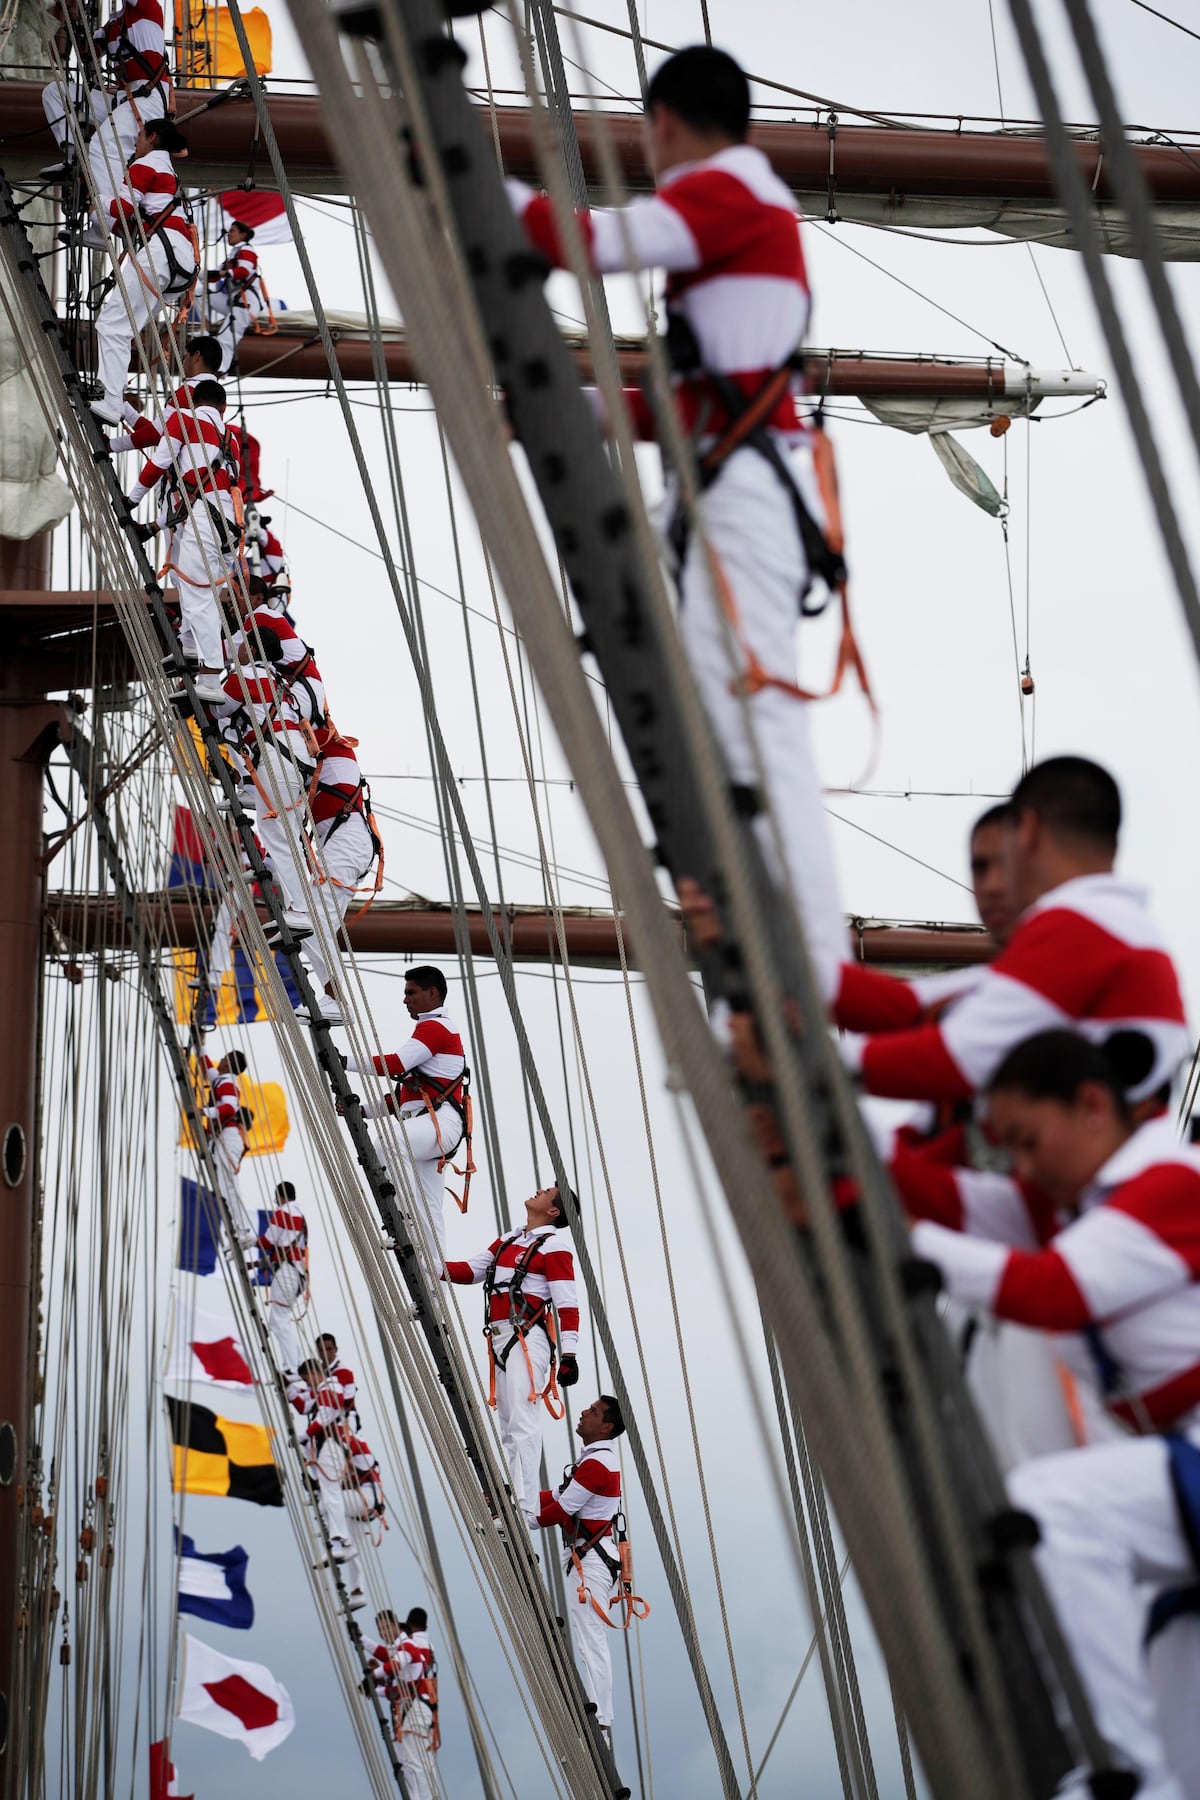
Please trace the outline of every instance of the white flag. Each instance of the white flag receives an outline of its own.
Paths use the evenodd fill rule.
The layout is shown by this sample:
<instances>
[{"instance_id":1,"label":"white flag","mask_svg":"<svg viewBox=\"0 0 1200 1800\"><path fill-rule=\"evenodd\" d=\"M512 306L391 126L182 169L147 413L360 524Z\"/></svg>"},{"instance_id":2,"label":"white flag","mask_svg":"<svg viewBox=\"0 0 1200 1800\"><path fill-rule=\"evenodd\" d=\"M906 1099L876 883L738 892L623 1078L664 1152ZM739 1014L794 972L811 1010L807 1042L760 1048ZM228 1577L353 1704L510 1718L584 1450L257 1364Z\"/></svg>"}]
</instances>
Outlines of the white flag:
<instances>
[{"instance_id":1,"label":"white flag","mask_svg":"<svg viewBox=\"0 0 1200 1800\"><path fill-rule=\"evenodd\" d=\"M178 1716L217 1734L242 1742L255 1760L261 1760L289 1736L295 1725L294 1709L286 1690L264 1666L224 1656L185 1632L182 1637L182 1670L179 1693Z\"/></svg>"}]
</instances>

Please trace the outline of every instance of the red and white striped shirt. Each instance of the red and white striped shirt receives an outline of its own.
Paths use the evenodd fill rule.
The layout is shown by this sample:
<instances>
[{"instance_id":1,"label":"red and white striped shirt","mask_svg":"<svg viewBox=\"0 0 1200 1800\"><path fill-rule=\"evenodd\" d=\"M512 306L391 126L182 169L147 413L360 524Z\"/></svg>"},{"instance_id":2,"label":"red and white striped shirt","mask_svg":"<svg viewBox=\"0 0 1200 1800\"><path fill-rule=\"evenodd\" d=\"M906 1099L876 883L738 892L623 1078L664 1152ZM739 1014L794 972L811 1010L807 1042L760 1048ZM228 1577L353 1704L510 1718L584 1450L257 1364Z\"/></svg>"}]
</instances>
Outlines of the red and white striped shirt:
<instances>
[{"instance_id":1,"label":"red and white striped shirt","mask_svg":"<svg viewBox=\"0 0 1200 1800\"><path fill-rule=\"evenodd\" d=\"M123 183L109 203L109 216L115 226L123 216L131 228L141 221L156 228L160 225L171 231L191 245L191 228L185 216L176 206L180 188L170 155L166 150L156 149L134 159L128 166Z\"/></svg>"},{"instance_id":2,"label":"red and white striped shirt","mask_svg":"<svg viewBox=\"0 0 1200 1800\"><path fill-rule=\"evenodd\" d=\"M341 736L331 733L322 737L315 784L311 797L311 810L318 839L323 842L329 834L335 822L341 822L348 811L364 812L362 772L351 743Z\"/></svg>"},{"instance_id":3,"label":"red and white striped shirt","mask_svg":"<svg viewBox=\"0 0 1200 1800\"><path fill-rule=\"evenodd\" d=\"M308 1419L307 1435L312 1438L331 1433L344 1443L349 1431L341 1391L335 1383L324 1383L315 1389L302 1381L293 1384L287 1391L293 1405L302 1416Z\"/></svg>"},{"instance_id":4,"label":"red and white striped shirt","mask_svg":"<svg viewBox=\"0 0 1200 1800\"><path fill-rule=\"evenodd\" d=\"M287 1263L304 1264L307 1250L307 1226L303 1213L293 1206L276 1208L267 1212L265 1225L257 1241L265 1260L275 1266Z\"/></svg>"},{"instance_id":5,"label":"red and white striped shirt","mask_svg":"<svg viewBox=\"0 0 1200 1800\"><path fill-rule=\"evenodd\" d=\"M1071 1334L1098 1329L1105 1359L1115 1365L1116 1384L1106 1396L1110 1411L1123 1422L1139 1430L1179 1429L1200 1419L1200 1151L1179 1143L1171 1121L1161 1117L1144 1125L1108 1160L1082 1198L1080 1215L1041 1248L1011 1248L924 1222L911 1231L914 1252L939 1266L948 1292L958 1300L990 1309L997 1317L1048 1332ZM1098 1358L1085 1337L1065 1335L1057 1348L1064 1362L1094 1383Z\"/></svg>"},{"instance_id":6,"label":"red and white striped shirt","mask_svg":"<svg viewBox=\"0 0 1200 1800\"><path fill-rule=\"evenodd\" d=\"M1050 1199L1037 1189L1000 1170L974 1168L969 1162L965 1127L955 1127L931 1139L906 1131L898 1132L888 1168L909 1219L928 1220L953 1230L1026 1249L1039 1248L1050 1241L1061 1222Z\"/></svg>"},{"instance_id":7,"label":"red and white striped shirt","mask_svg":"<svg viewBox=\"0 0 1200 1800\"><path fill-rule=\"evenodd\" d=\"M488 1318L490 1323L506 1323L511 1315L510 1284L519 1265L526 1265L520 1289L525 1301L554 1306L558 1319L560 1353L575 1354L578 1345L579 1311L573 1256L569 1234L552 1226L522 1232L494 1240L490 1246L465 1261L446 1263L447 1277L454 1283L469 1285L483 1282L491 1269L495 1268L494 1285L489 1299ZM527 1255L532 1245L537 1245L531 1257Z\"/></svg>"},{"instance_id":8,"label":"red and white striped shirt","mask_svg":"<svg viewBox=\"0 0 1200 1800\"><path fill-rule=\"evenodd\" d=\"M209 1083L211 1095L211 1106L215 1111L217 1125L220 1130L236 1125L240 1106L240 1095L237 1077L231 1073L220 1069L212 1059L204 1057L204 1067Z\"/></svg>"},{"instance_id":9,"label":"red and white striped shirt","mask_svg":"<svg viewBox=\"0 0 1200 1800\"><path fill-rule=\"evenodd\" d=\"M579 1523L580 1535L592 1537L601 1523L607 1522L610 1529L612 1520L620 1509L621 1481L616 1445L612 1440L599 1440L588 1446L569 1475L556 1491L541 1490L538 1520L540 1526L561 1526L566 1536L574 1536L575 1521Z\"/></svg>"},{"instance_id":10,"label":"red and white striped shirt","mask_svg":"<svg viewBox=\"0 0 1200 1800\"><path fill-rule=\"evenodd\" d=\"M801 346L810 315L810 295L798 220L791 194L760 149L741 143L663 175L654 196L636 198L621 210L593 210L580 216L585 243L598 273L617 273L632 267L668 270L667 301L683 315L695 335L703 367L730 378L750 395ZM559 267L565 264L551 202L517 181L507 183L510 196L534 245ZM680 380L680 401L684 424L690 431L706 412L706 431L719 430L726 421L721 406L701 375ZM792 394L786 394L769 423L778 431L796 434L802 427Z\"/></svg>"},{"instance_id":11,"label":"red and white striped shirt","mask_svg":"<svg viewBox=\"0 0 1200 1800\"><path fill-rule=\"evenodd\" d=\"M150 453L128 498L135 505L166 476L175 474L193 499L199 494L216 501L228 518L233 518L231 471L225 451L223 419L218 407L202 405L196 408L173 406L166 414L162 433Z\"/></svg>"},{"instance_id":12,"label":"red and white striped shirt","mask_svg":"<svg viewBox=\"0 0 1200 1800\"><path fill-rule=\"evenodd\" d=\"M418 1071L437 1083L440 1089L450 1084L443 1097L458 1099L462 1090L456 1085L464 1073L466 1065L462 1039L445 1009L440 1007L420 1016L412 1036L397 1052L373 1055L372 1061L374 1072L399 1077ZM425 1103L418 1085L400 1079L397 1089L401 1115L424 1110ZM346 1064L349 1069L355 1066L351 1058Z\"/></svg>"},{"instance_id":13,"label":"red and white striped shirt","mask_svg":"<svg viewBox=\"0 0 1200 1800\"><path fill-rule=\"evenodd\" d=\"M339 1356L326 1366L326 1379L335 1384L341 1395L344 1410L348 1413L354 1409L357 1391L355 1375Z\"/></svg>"},{"instance_id":14,"label":"red and white striped shirt","mask_svg":"<svg viewBox=\"0 0 1200 1800\"><path fill-rule=\"evenodd\" d=\"M96 33L98 39L102 37L109 56L114 60L120 80L130 85L135 94L154 84L169 73L165 50L164 12L160 0L125 0L125 4Z\"/></svg>"},{"instance_id":15,"label":"red and white striped shirt","mask_svg":"<svg viewBox=\"0 0 1200 1800\"><path fill-rule=\"evenodd\" d=\"M221 684L228 699L216 709L222 716L231 717L242 710L248 713L268 743L274 737L307 770L313 766L313 754L302 720L302 714L289 683L265 663L252 663L234 668ZM252 756L257 749L257 739L248 731L246 738L246 753Z\"/></svg>"},{"instance_id":16,"label":"red and white striped shirt","mask_svg":"<svg viewBox=\"0 0 1200 1800\"><path fill-rule=\"evenodd\" d=\"M1172 960L1146 907L1144 891L1109 873L1074 878L1041 897L1023 914L1010 941L966 994L938 1022L870 1037L846 1047L846 1061L859 1072L865 1091L897 1098L957 1100L984 1088L1010 1049L1042 1030L1071 1026L1096 1043L1123 1029L1143 1033L1154 1049L1154 1064L1146 1078L1130 1090L1130 1100L1145 1098L1169 1081L1189 1049L1180 984Z\"/></svg>"},{"instance_id":17,"label":"red and white striped shirt","mask_svg":"<svg viewBox=\"0 0 1200 1800\"><path fill-rule=\"evenodd\" d=\"M208 279L210 283L223 285L240 291L252 286L258 279L258 255L249 244L239 244L233 248L218 268L209 272Z\"/></svg>"}]
</instances>

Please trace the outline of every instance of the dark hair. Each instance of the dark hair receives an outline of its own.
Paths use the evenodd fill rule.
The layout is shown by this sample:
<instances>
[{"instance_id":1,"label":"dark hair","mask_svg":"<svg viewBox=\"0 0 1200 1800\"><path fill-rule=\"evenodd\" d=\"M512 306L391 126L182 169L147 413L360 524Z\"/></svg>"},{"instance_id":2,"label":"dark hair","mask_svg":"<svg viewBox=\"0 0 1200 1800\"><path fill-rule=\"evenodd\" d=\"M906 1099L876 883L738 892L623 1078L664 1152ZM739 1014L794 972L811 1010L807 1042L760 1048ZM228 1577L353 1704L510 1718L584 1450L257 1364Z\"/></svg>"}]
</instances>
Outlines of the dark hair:
<instances>
[{"instance_id":1,"label":"dark hair","mask_svg":"<svg viewBox=\"0 0 1200 1800\"><path fill-rule=\"evenodd\" d=\"M375 1615L376 1625L381 1627L384 1621L389 1621L394 1624L399 1628L401 1623L395 1611L390 1608L384 1608Z\"/></svg>"},{"instance_id":2,"label":"dark hair","mask_svg":"<svg viewBox=\"0 0 1200 1800\"><path fill-rule=\"evenodd\" d=\"M404 973L406 982L411 982L420 987L437 991L442 1001L447 997L447 985L445 977L441 970L431 965L422 965L408 969Z\"/></svg>"},{"instance_id":3,"label":"dark hair","mask_svg":"<svg viewBox=\"0 0 1200 1800\"><path fill-rule=\"evenodd\" d=\"M283 1180L278 1183L275 1190L275 1196L293 1203L296 1198L296 1191L295 1186L291 1181Z\"/></svg>"},{"instance_id":4,"label":"dark hair","mask_svg":"<svg viewBox=\"0 0 1200 1800\"><path fill-rule=\"evenodd\" d=\"M405 1622L406 1627L415 1630L422 1631L426 1629L428 1624L428 1617L424 1608L414 1607L410 1611Z\"/></svg>"},{"instance_id":5,"label":"dark hair","mask_svg":"<svg viewBox=\"0 0 1200 1800\"><path fill-rule=\"evenodd\" d=\"M1148 1042L1140 1033L1117 1032L1103 1045L1094 1043L1076 1032L1059 1028L1035 1034L1009 1051L987 1085L989 1093L1018 1091L1035 1100L1053 1100L1069 1106L1085 1082L1099 1083L1109 1091L1121 1116L1127 1112L1126 1089L1149 1072L1144 1062L1136 1073L1132 1068L1133 1056L1129 1055L1126 1067L1121 1066L1131 1048L1124 1040L1138 1039L1142 1045Z\"/></svg>"},{"instance_id":6,"label":"dark hair","mask_svg":"<svg viewBox=\"0 0 1200 1800\"><path fill-rule=\"evenodd\" d=\"M236 225L239 230L243 232L248 240L252 240L255 234L254 228L249 225L240 219L234 219L230 221L230 228Z\"/></svg>"},{"instance_id":7,"label":"dark hair","mask_svg":"<svg viewBox=\"0 0 1200 1800\"><path fill-rule=\"evenodd\" d=\"M556 1203L560 1224L568 1225L574 1217L578 1216L579 1210L578 1197L570 1187L557 1182L555 1184Z\"/></svg>"},{"instance_id":8,"label":"dark hair","mask_svg":"<svg viewBox=\"0 0 1200 1800\"><path fill-rule=\"evenodd\" d=\"M605 1409L605 1417L611 1428L611 1437L615 1439L624 1433L626 1428L622 1413L618 1402L614 1397L607 1395L600 1395L600 1403Z\"/></svg>"},{"instance_id":9,"label":"dark hair","mask_svg":"<svg viewBox=\"0 0 1200 1800\"><path fill-rule=\"evenodd\" d=\"M972 839L982 830L998 827L1009 828L1015 824L1016 818L1012 802L1006 801L991 806L973 822L970 835Z\"/></svg>"},{"instance_id":10,"label":"dark hair","mask_svg":"<svg viewBox=\"0 0 1200 1800\"><path fill-rule=\"evenodd\" d=\"M1118 786L1108 771L1083 757L1063 756L1048 759L1030 769L1015 786L1010 803L1015 820L1025 811L1031 811L1056 834L1115 852L1121 823L1121 801Z\"/></svg>"},{"instance_id":11,"label":"dark hair","mask_svg":"<svg viewBox=\"0 0 1200 1800\"><path fill-rule=\"evenodd\" d=\"M160 148L172 154L178 154L187 152L187 140L170 117L163 116L156 118L147 118L140 121L142 129L149 135L156 139Z\"/></svg>"},{"instance_id":12,"label":"dark hair","mask_svg":"<svg viewBox=\"0 0 1200 1800\"><path fill-rule=\"evenodd\" d=\"M745 73L731 55L710 46L690 46L669 57L656 71L646 91L646 110L651 113L657 104L677 115L686 125L703 132L718 132L739 143L746 139L750 116L750 89Z\"/></svg>"},{"instance_id":13,"label":"dark hair","mask_svg":"<svg viewBox=\"0 0 1200 1800\"><path fill-rule=\"evenodd\" d=\"M298 1372L302 1375L312 1372L316 1374L319 1379L324 1379L326 1372L318 1360L313 1357L301 1362Z\"/></svg>"},{"instance_id":14,"label":"dark hair","mask_svg":"<svg viewBox=\"0 0 1200 1800\"><path fill-rule=\"evenodd\" d=\"M318 1335L317 1342L326 1344L333 1350L337 1350L337 1341L334 1335L329 1332L323 1332Z\"/></svg>"},{"instance_id":15,"label":"dark hair","mask_svg":"<svg viewBox=\"0 0 1200 1800\"><path fill-rule=\"evenodd\" d=\"M219 373L223 359L222 346L216 338L210 335L199 335L188 340L184 350L186 355L199 355L208 371L214 376Z\"/></svg>"},{"instance_id":16,"label":"dark hair","mask_svg":"<svg viewBox=\"0 0 1200 1800\"><path fill-rule=\"evenodd\" d=\"M273 628L255 623L248 634L252 647L257 650L261 649L261 654L268 662L275 663L280 662L283 658L281 638Z\"/></svg>"},{"instance_id":17,"label":"dark hair","mask_svg":"<svg viewBox=\"0 0 1200 1800\"><path fill-rule=\"evenodd\" d=\"M238 1110L237 1116L238 1122L248 1132L253 1126L255 1115L251 1108L243 1105Z\"/></svg>"},{"instance_id":18,"label":"dark hair","mask_svg":"<svg viewBox=\"0 0 1200 1800\"><path fill-rule=\"evenodd\" d=\"M222 1060L228 1073L239 1075L244 1072L247 1067L247 1058L245 1052L239 1049L235 1049L228 1052Z\"/></svg>"},{"instance_id":19,"label":"dark hair","mask_svg":"<svg viewBox=\"0 0 1200 1800\"><path fill-rule=\"evenodd\" d=\"M197 383L192 392L192 401L195 406L208 405L224 408L227 401L226 389L216 380L205 378Z\"/></svg>"}]
</instances>

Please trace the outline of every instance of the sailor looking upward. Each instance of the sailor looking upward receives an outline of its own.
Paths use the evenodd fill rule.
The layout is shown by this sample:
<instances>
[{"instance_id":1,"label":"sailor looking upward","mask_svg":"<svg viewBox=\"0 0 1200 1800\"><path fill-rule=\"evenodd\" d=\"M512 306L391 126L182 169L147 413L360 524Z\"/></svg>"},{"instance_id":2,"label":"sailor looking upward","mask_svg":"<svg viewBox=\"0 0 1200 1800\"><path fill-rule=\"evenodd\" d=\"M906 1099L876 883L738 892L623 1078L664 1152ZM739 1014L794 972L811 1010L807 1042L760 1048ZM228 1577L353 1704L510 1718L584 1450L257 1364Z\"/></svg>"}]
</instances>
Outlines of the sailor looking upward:
<instances>
[{"instance_id":1,"label":"sailor looking upward","mask_svg":"<svg viewBox=\"0 0 1200 1800\"><path fill-rule=\"evenodd\" d=\"M542 1402L552 1409L554 1361L558 1353L558 1381L566 1388L576 1383L579 1318L574 1261L564 1208L557 1185L537 1192L526 1204L525 1228L497 1239L467 1260L447 1262L446 1274L451 1283L484 1285L491 1395L501 1439L512 1477L514 1502L531 1528L536 1524L542 1442Z\"/></svg>"}]
</instances>

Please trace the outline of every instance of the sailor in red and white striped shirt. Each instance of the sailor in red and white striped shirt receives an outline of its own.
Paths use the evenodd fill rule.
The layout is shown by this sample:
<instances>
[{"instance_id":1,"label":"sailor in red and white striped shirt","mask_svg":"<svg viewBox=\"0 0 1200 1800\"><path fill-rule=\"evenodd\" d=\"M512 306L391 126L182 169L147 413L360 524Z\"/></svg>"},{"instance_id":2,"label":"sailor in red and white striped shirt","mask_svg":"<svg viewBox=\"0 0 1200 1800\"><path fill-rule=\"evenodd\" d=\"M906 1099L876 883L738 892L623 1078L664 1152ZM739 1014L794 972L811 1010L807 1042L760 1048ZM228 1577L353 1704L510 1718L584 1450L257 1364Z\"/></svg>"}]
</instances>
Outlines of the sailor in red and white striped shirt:
<instances>
[{"instance_id":1,"label":"sailor in red and white striped shirt","mask_svg":"<svg viewBox=\"0 0 1200 1800\"><path fill-rule=\"evenodd\" d=\"M218 334L227 348L228 368L232 368L242 336L264 309L258 254L250 247L254 234L253 228L238 220L230 221L227 234L230 252L217 269L209 272L208 308Z\"/></svg>"},{"instance_id":2,"label":"sailor in red and white striped shirt","mask_svg":"<svg viewBox=\"0 0 1200 1800\"><path fill-rule=\"evenodd\" d=\"M373 1055L369 1068L397 1079L394 1093L366 1101L362 1110L367 1117L396 1116L396 1137L384 1133L382 1152L397 1187L399 1203L405 1212L415 1203L414 1237L432 1279L439 1278L445 1259L444 1170L465 1136L465 1055L462 1039L444 1007L447 989L444 973L432 966L423 965L405 972L404 1006L415 1023L414 1035L394 1053ZM351 1053L344 1064L351 1072L364 1072Z\"/></svg>"},{"instance_id":3,"label":"sailor in red and white striped shirt","mask_svg":"<svg viewBox=\"0 0 1200 1800\"><path fill-rule=\"evenodd\" d=\"M375 1616L379 1639L364 1639L363 1652L370 1658L375 1689L390 1702L400 1748L399 1759L410 1800L433 1800L432 1766L429 1760L437 1749L434 1732L436 1700L436 1661L428 1633L428 1616L423 1608L415 1607L402 1625L393 1612L384 1611Z\"/></svg>"},{"instance_id":4,"label":"sailor in red and white striped shirt","mask_svg":"<svg viewBox=\"0 0 1200 1800\"><path fill-rule=\"evenodd\" d=\"M109 200L119 187L143 122L161 119L174 109L166 51L162 0L127 0L94 34L97 56L109 58L117 86L115 95L99 88L89 91L84 72L59 78L43 89L43 106L54 137L64 153L64 163L42 172L49 177L63 175L74 161L80 144L81 112L89 110L96 129L87 148L90 175L100 216L104 218Z\"/></svg>"},{"instance_id":5,"label":"sailor in red and white striped shirt","mask_svg":"<svg viewBox=\"0 0 1200 1800\"><path fill-rule=\"evenodd\" d=\"M180 595L181 618L180 645L187 660L195 664L197 696L205 703L219 705L225 697L220 679L224 668L223 621L217 593L227 589L237 541L233 489L233 464L224 426L225 390L208 377L197 384L184 404L173 405L166 415L162 435L150 451L128 498L133 507L157 487L159 491L158 525L171 528L164 575L171 575Z\"/></svg>"},{"instance_id":6,"label":"sailor in red and white striped shirt","mask_svg":"<svg viewBox=\"0 0 1200 1800\"><path fill-rule=\"evenodd\" d=\"M350 1610L359 1610L364 1603L358 1531L353 1528L346 1504L357 1481L355 1457L374 1460L366 1446L355 1438L343 1409L341 1392L336 1383L327 1381L321 1362L315 1357L301 1363L297 1378L289 1382L286 1391L290 1403L305 1423L302 1442L309 1478L315 1488L320 1509L335 1561L342 1565L344 1580L350 1592Z\"/></svg>"},{"instance_id":7,"label":"sailor in red and white striped shirt","mask_svg":"<svg viewBox=\"0 0 1200 1800\"><path fill-rule=\"evenodd\" d=\"M135 159L120 173L110 196L105 201L104 226L116 236L111 248L119 254L130 241L133 253L119 263L115 283L103 302L96 320L98 378L104 394L90 404L100 420L112 428L122 422L124 393L134 338L163 308L173 311L182 303L195 279L196 261L193 231L180 205L180 188L171 157L186 149L185 141L169 118L147 119L138 133Z\"/></svg>"},{"instance_id":8,"label":"sailor in red and white striped shirt","mask_svg":"<svg viewBox=\"0 0 1200 1800\"><path fill-rule=\"evenodd\" d=\"M244 1247L253 1245L256 1235L249 1214L241 1199L238 1176L245 1153L247 1131L253 1116L241 1103L238 1078L248 1066L244 1052L232 1049L218 1063L204 1055L201 1065L209 1087L207 1103L204 1108L209 1146L219 1193L229 1213L237 1242Z\"/></svg>"},{"instance_id":9,"label":"sailor in red and white striped shirt","mask_svg":"<svg viewBox=\"0 0 1200 1800\"><path fill-rule=\"evenodd\" d=\"M279 1366L286 1377L298 1370L301 1359L300 1338L294 1310L307 1288L307 1227L304 1215L296 1203L296 1189L291 1181L281 1181L276 1187L273 1206L266 1214L264 1226L257 1239L260 1262L270 1274L268 1313L269 1330L277 1345Z\"/></svg>"},{"instance_id":10,"label":"sailor in red and white striped shirt","mask_svg":"<svg viewBox=\"0 0 1200 1800\"><path fill-rule=\"evenodd\" d=\"M336 977L339 964L338 935L352 900L363 886L380 850L369 820L369 791L356 756L357 739L346 737L331 728L318 734L319 758L309 795L316 847L316 868L312 877L310 907L315 933L305 947L320 984L332 1005L324 1013L332 1022L341 1016Z\"/></svg>"},{"instance_id":11,"label":"sailor in red and white striped shirt","mask_svg":"<svg viewBox=\"0 0 1200 1800\"><path fill-rule=\"evenodd\" d=\"M1098 1043L1117 1034L1135 1034L1144 1041L1143 1071L1128 1089L1131 1101L1141 1101L1169 1083L1189 1047L1179 980L1161 935L1146 909L1144 892L1113 873L1121 815L1119 789L1105 770L1081 757L1058 757L1034 766L1014 789L1009 843L1014 894L1023 909L1011 939L974 985L934 1023L921 1023L920 996L896 983L897 1007L907 1006L912 1024L845 1045L845 1058L868 1092L902 1098L960 1101L985 1086L1008 1050L1036 1032L1070 1024Z\"/></svg>"},{"instance_id":12,"label":"sailor in red and white striped shirt","mask_svg":"<svg viewBox=\"0 0 1200 1800\"><path fill-rule=\"evenodd\" d=\"M556 1491L541 1490L537 1523L544 1528L561 1527L565 1544L572 1553L563 1573L579 1577L568 1606L574 1644L586 1693L596 1707L598 1725L610 1731L612 1723L612 1676L609 1646L608 1602L620 1571L611 1526L620 1509L621 1477L615 1441L626 1429L616 1398L602 1396L581 1412L575 1431L585 1448Z\"/></svg>"},{"instance_id":13,"label":"sailor in red and white striped shirt","mask_svg":"<svg viewBox=\"0 0 1200 1800\"><path fill-rule=\"evenodd\" d=\"M551 1392L550 1372L556 1344L559 1355L559 1380L564 1387L576 1383L579 1314L574 1261L564 1204L556 1185L538 1192L526 1203L525 1229L494 1240L487 1248L462 1261L447 1262L446 1277L455 1284L484 1284L486 1320L498 1429L511 1473L514 1502L532 1529L536 1522L539 1468L542 1446L542 1400Z\"/></svg>"},{"instance_id":14,"label":"sailor in red and white striped shirt","mask_svg":"<svg viewBox=\"0 0 1200 1800\"><path fill-rule=\"evenodd\" d=\"M647 90L648 140L658 191L618 211L591 211L580 220L593 265L602 274L634 267L667 270L667 308L694 338L700 367L680 374L676 393L683 421L706 451L730 423L710 375L726 378L750 398L799 351L809 321L810 292L793 197L761 151L747 143L751 99L745 76L730 56L697 46L671 57L658 69ZM751 656L773 681L795 685L797 609L810 577L791 488L760 452L748 444L732 450L699 500L702 535L718 560L739 617L733 632L713 580L705 543L692 534L680 571L681 629L691 666L736 786L759 792L761 759L768 809L756 823L765 857L795 897L822 992L831 1003L849 946L831 839L810 739L806 704L770 682L747 697L742 686ZM794 397L785 390L767 424L775 446L803 490L809 513L819 519L820 504L809 490L809 455ZM512 181L509 193L534 244L558 265L564 261L550 202ZM779 870L775 828L784 852Z\"/></svg>"},{"instance_id":15,"label":"sailor in red and white striped shirt","mask_svg":"<svg viewBox=\"0 0 1200 1800\"><path fill-rule=\"evenodd\" d=\"M165 48L164 10L160 0L127 0L96 34L113 65L119 89L88 148L88 161L102 216L106 202L119 187L126 162L134 150L140 128L150 122L162 120L175 109Z\"/></svg>"},{"instance_id":16,"label":"sailor in red and white striped shirt","mask_svg":"<svg viewBox=\"0 0 1200 1800\"><path fill-rule=\"evenodd\" d=\"M244 766L253 770L257 833L271 861L272 871L285 899L285 924L296 937L308 937L312 929L307 909L308 885L304 811L306 788L315 768L314 740L287 680L271 662L257 662L250 644L244 641L239 650L237 668L224 680L217 715L227 720ZM279 642L264 631L260 634L266 654L270 656Z\"/></svg>"},{"instance_id":17,"label":"sailor in red and white striped shirt","mask_svg":"<svg viewBox=\"0 0 1200 1800\"><path fill-rule=\"evenodd\" d=\"M1112 1413L1136 1438L1032 1460L1009 1477L1010 1496L1040 1527L1037 1559L1092 1704L1101 1735L1142 1779L1138 1792L1162 1800L1182 1800L1185 1789L1169 1765L1142 1655L1146 1583L1158 1588L1195 1583L1194 1545L1200 1528L1200 1150L1182 1143L1163 1117L1136 1128L1105 1052L1074 1033L1053 1030L1016 1047L993 1076L989 1106L991 1125L1013 1154L1016 1174L1048 1195L1071 1220L1043 1245L1007 1213L975 1214L970 1223L988 1236L968 1236L933 1223L916 1224L911 1235L916 1255L935 1264L950 1295L1019 1322L1060 1334L1063 1359L1095 1370Z\"/></svg>"},{"instance_id":18,"label":"sailor in red and white striped shirt","mask_svg":"<svg viewBox=\"0 0 1200 1800\"><path fill-rule=\"evenodd\" d=\"M324 1369L326 1382L333 1385L341 1395L343 1411L351 1428L358 1430L359 1418L356 1406L357 1386L354 1373L340 1356L336 1339L333 1334L327 1332L319 1335L316 1342L317 1356Z\"/></svg>"}]
</instances>

